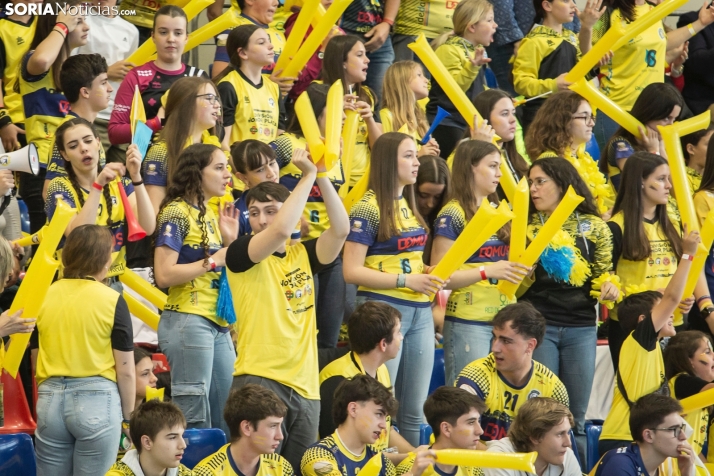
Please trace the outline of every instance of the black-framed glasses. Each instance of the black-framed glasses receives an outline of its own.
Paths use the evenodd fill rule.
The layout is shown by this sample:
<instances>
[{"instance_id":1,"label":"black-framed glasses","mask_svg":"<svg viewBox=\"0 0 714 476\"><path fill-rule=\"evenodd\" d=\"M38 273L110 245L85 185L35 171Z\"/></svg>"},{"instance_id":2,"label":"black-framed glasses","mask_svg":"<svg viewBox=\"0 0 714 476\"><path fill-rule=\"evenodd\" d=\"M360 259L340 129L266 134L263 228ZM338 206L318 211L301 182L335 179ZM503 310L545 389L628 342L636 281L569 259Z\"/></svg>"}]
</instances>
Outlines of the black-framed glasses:
<instances>
[{"instance_id":1,"label":"black-framed glasses","mask_svg":"<svg viewBox=\"0 0 714 476\"><path fill-rule=\"evenodd\" d=\"M686 423L681 424L683 425L666 428L651 428L651 430L656 431L671 431L673 434L674 438L678 439L686 427Z\"/></svg>"},{"instance_id":2,"label":"black-framed glasses","mask_svg":"<svg viewBox=\"0 0 714 476\"><path fill-rule=\"evenodd\" d=\"M597 117L593 114L586 114L588 113L581 115L573 115L572 117L573 119L577 119L584 120L586 124L587 123L592 122L594 123Z\"/></svg>"},{"instance_id":3,"label":"black-framed glasses","mask_svg":"<svg viewBox=\"0 0 714 476\"><path fill-rule=\"evenodd\" d=\"M220 99L217 95L208 93L210 94L204 94L198 95L195 97L200 98L204 98L211 105L216 105L216 104L220 105Z\"/></svg>"}]
</instances>

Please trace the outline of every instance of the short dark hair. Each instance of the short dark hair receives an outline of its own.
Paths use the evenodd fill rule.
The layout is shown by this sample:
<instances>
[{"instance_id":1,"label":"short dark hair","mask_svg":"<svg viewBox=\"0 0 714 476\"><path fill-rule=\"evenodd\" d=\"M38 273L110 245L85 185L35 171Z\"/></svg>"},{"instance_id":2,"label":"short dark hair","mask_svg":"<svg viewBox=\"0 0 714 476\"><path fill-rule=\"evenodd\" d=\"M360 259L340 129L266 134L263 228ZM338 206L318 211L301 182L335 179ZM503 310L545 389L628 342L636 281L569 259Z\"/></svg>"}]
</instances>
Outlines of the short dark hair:
<instances>
[{"instance_id":1,"label":"short dark hair","mask_svg":"<svg viewBox=\"0 0 714 476\"><path fill-rule=\"evenodd\" d=\"M178 17L183 17L186 21L186 29L188 26L188 19L186 14L183 9L175 5L164 5L155 12L152 28L152 33L155 32L156 28L157 19L161 16ZM185 34L188 34L187 30Z\"/></svg>"},{"instance_id":2,"label":"short dark hair","mask_svg":"<svg viewBox=\"0 0 714 476\"><path fill-rule=\"evenodd\" d=\"M256 384L248 384L231 391L224 407L223 417L229 429L231 441L237 441L242 436L240 426L243 421L248 421L256 430L259 422L271 416L281 418L287 414L287 408L283 401L271 390Z\"/></svg>"},{"instance_id":3,"label":"short dark hair","mask_svg":"<svg viewBox=\"0 0 714 476\"><path fill-rule=\"evenodd\" d=\"M352 350L358 354L365 354L371 352L384 338L387 343L392 343L394 328L401 319L401 313L396 309L386 303L375 301L366 301L355 309L350 316L347 324L348 328L348 337Z\"/></svg>"},{"instance_id":4,"label":"short dark hair","mask_svg":"<svg viewBox=\"0 0 714 476\"><path fill-rule=\"evenodd\" d=\"M642 443L644 441L643 436L643 430L655 428L662 424L667 416L674 413L678 414L682 412L682 407L677 400L668 396L657 394L649 394L638 399L630 409L629 423L632 438L636 442Z\"/></svg>"},{"instance_id":5,"label":"short dark hair","mask_svg":"<svg viewBox=\"0 0 714 476\"><path fill-rule=\"evenodd\" d=\"M271 161L276 159L276 154L274 149L264 142L252 139L248 139L233 144L229 152L235 166L236 171L245 174L262 166Z\"/></svg>"},{"instance_id":6,"label":"short dark hair","mask_svg":"<svg viewBox=\"0 0 714 476\"><path fill-rule=\"evenodd\" d=\"M151 400L141 404L132 414L130 421L130 434L131 438L134 443L138 453L142 453L141 437L146 435L153 441L156 437L158 433L167 428L172 428L180 424L185 429L187 424L184 416L180 409L175 404L168 402L162 402L158 400Z\"/></svg>"},{"instance_id":7,"label":"short dark hair","mask_svg":"<svg viewBox=\"0 0 714 476\"><path fill-rule=\"evenodd\" d=\"M341 382L336 389L334 395L332 411L333 421L337 427L347 420L348 412L347 406L353 402L367 402L372 401L377 405L382 406L387 414L392 415L396 412L398 403L389 389L372 377L367 375L359 374L350 379L346 379Z\"/></svg>"},{"instance_id":8,"label":"short dark hair","mask_svg":"<svg viewBox=\"0 0 714 476\"><path fill-rule=\"evenodd\" d=\"M274 200L281 203L284 203L290 195L289 190L282 184L271 182L263 182L254 187L250 188L247 193L246 200L246 206L249 206L254 201L265 203Z\"/></svg>"},{"instance_id":9,"label":"short dark hair","mask_svg":"<svg viewBox=\"0 0 714 476\"><path fill-rule=\"evenodd\" d=\"M625 333L625 335L629 335L637 326L640 316L649 316L657 301L662 299L663 295L657 291L646 291L632 294L624 298L622 302L618 305L617 313L620 326Z\"/></svg>"},{"instance_id":10,"label":"short dark hair","mask_svg":"<svg viewBox=\"0 0 714 476\"><path fill-rule=\"evenodd\" d=\"M529 302L523 301L512 304L506 306L497 313L492 322L493 328L503 328L510 323L510 327L519 334L527 338L535 338L537 341L537 348L543 340L546 328L546 323L545 319L539 311Z\"/></svg>"},{"instance_id":11,"label":"short dark hair","mask_svg":"<svg viewBox=\"0 0 714 476\"><path fill-rule=\"evenodd\" d=\"M77 54L66 59L62 66L60 74L60 86L65 96L70 103L74 103L79 100L81 88L91 88L93 80L103 73L107 73L108 67L105 58L98 54Z\"/></svg>"},{"instance_id":12,"label":"short dark hair","mask_svg":"<svg viewBox=\"0 0 714 476\"><path fill-rule=\"evenodd\" d=\"M431 427L435 438L440 436L440 426L442 422L446 422L452 425L456 425L457 420L463 415L469 413L473 408L482 415L486 409L484 402L477 396L461 388L455 387L443 386L436 389L427 399L424 404L423 409L427 422Z\"/></svg>"}]
</instances>

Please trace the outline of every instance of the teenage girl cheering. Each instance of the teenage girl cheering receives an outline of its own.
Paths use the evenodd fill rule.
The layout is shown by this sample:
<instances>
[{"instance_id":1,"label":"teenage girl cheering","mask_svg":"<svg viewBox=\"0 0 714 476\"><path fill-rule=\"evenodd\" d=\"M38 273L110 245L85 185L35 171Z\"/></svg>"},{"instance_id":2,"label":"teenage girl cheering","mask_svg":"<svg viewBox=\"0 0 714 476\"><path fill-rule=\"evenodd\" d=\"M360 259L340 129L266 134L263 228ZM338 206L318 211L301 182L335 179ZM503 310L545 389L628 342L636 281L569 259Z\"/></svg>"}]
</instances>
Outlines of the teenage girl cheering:
<instances>
[{"instance_id":1,"label":"teenage girl cheering","mask_svg":"<svg viewBox=\"0 0 714 476\"><path fill-rule=\"evenodd\" d=\"M274 62L274 49L269 36L265 29L257 25L243 25L234 29L229 33L226 46L231 62L215 79L223 106L223 125L226 131L223 140L224 149L228 150L233 143L247 139L256 139L268 143L281 133L280 120L284 113L278 84L262 73L264 67Z\"/></svg>"},{"instance_id":2,"label":"teenage girl cheering","mask_svg":"<svg viewBox=\"0 0 714 476\"><path fill-rule=\"evenodd\" d=\"M13 89L21 95L25 114L25 138L27 143L32 142L37 146L41 169L37 176L21 172L19 181L23 198L29 209L32 234L36 232L45 224L44 206L42 193L47 166L51 155L51 144L57 128L68 112L68 102L60 90L60 73L63 62L69 57L71 50L87 43L89 28L82 16L59 13L59 15L40 15L37 19L37 26L28 51L21 60L19 77ZM64 3L65 7L76 7L81 3L77 0L72 0Z\"/></svg>"},{"instance_id":3,"label":"teenage girl cheering","mask_svg":"<svg viewBox=\"0 0 714 476\"><path fill-rule=\"evenodd\" d=\"M353 206L350 215L351 230L346 242L344 253L344 276L346 282L358 285L358 304L368 300L383 301L400 311L404 339L399 356L387 363L400 405L397 419L403 436L413 445L418 444L423 404L427 396L430 376L423 370L433 367L434 331L429 298L446 284L444 280L429 274L422 260L423 248L427 239L427 226L416 207L414 191L419 165L415 142L410 135L393 132L382 135L375 144L369 174L369 189L365 196Z\"/></svg>"},{"instance_id":4,"label":"teenage girl cheering","mask_svg":"<svg viewBox=\"0 0 714 476\"><path fill-rule=\"evenodd\" d=\"M447 382L453 382L464 367L473 361L489 354L492 335L491 321L498 311L515 300L510 300L497 289L498 280L505 280L517 283L531 270L521 264L508 261L510 226L504 226L478 249L450 278L449 288L453 290L449 298L444 325L444 351ZM501 175L500 165L502 159L499 149L491 143L473 140L463 142L457 147L454 158L451 199L439 213L434 225L435 235L431 262L434 266L443 258L478 210L484 200L493 204L499 201L496 193Z\"/></svg>"},{"instance_id":5,"label":"teenage girl cheering","mask_svg":"<svg viewBox=\"0 0 714 476\"><path fill-rule=\"evenodd\" d=\"M451 173L445 161L436 155L421 155L419 158L420 165L417 177L416 188L416 197L417 209L428 225L433 225L439 212L447 203L451 194ZM425 263L430 263L431 258L431 250L433 242L433 228L429 234L429 238L425 246L423 258Z\"/></svg>"},{"instance_id":6,"label":"teenage girl cheering","mask_svg":"<svg viewBox=\"0 0 714 476\"><path fill-rule=\"evenodd\" d=\"M563 157L572 164L588 187L600 214L605 219L609 219L615 196L605 177L599 170L596 163L585 149L586 145L592 137L592 130L596 120L589 102L573 91L562 91L548 98L538 111L527 133L526 144L528 154L533 160L545 157Z\"/></svg>"},{"instance_id":7,"label":"teenage girl cheering","mask_svg":"<svg viewBox=\"0 0 714 476\"><path fill-rule=\"evenodd\" d=\"M173 176L158 215L155 241L154 270L157 286L168 289L167 303L159 321L158 334L159 346L167 356L171 370L171 384L172 398L185 415L189 428L219 427L226 430L222 415L231 384L235 349L229 333L229 323L217 315L218 284L221 268L225 266L226 248L237 236L238 227L237 214L232 203L219 208L218 217L209 204L210 199L223 196L231 177L225 155L216 145L194 144L185 149L179 158L181 166Z\"/></svg>"},{"instance_id":8,"label":"teenage girl cheering","mask_svg":"<svg viewBox=\"0 0 714 476\"><path fill-rule=\"evenodd\" d=\"M385 74L382 92L383 107L380 112L383 133L397 131L406 125L409 133L418 142L429 129L425 111L421 102L429 96L429 81L424 75L422 66L413 61L400 61L390 66ZM419 155L439 155L439 147L432 137L427 144L419 148Z\"/></svg>"},{"instance_id":9,"label":"teenage girl cheering","mask_svg":"<svg viewBox=\"0 0 714 476\"><path fill-rule=\"evenodd\" d=\"M433 42L436 55L469 99L473 99L483 88L483 84L476 80L482 66L489 62L484 49L492 43L497 26L494 20L493 5L486 0L463 0L457 6L453 15L454 32L442 35ZM466 123L438 83L433 80L429 94L429 102L427 106L427 116L430 122L434 120L438 105L452 115L444 119L433 133L433 137L439 145L442 157L446 158L451 154L464 133L471 125Z\"/></svg>"},{"instance_id":10,"label":"teenage girl cheering","mask_svg":"<svg viewBox=\"0 0 714 476\"><path fill-rule=\"evenodd\" d=\"M377 101L375 93L362 83L366 80L369 61L364 44L359 37L351 35L333 37L326 46L321 77L323 83L331 85L337 80L342 80L345 95L349 95L346 99L346 107L357 111L360 116L354 152L350 162L349 170L345 170L346 178L349 187L353 187L365 173L370 163L370 149L382 133L381 125L373 117Z\"/></svg>"},{"instance_id":11,"label":"teenage girl cheering","mask_svg":"<svg viewBox=\"0 0 714 476\"><path fill-rule=\"evenodd\" d=\"M665 156L664 146L658 131L657 126L671 125L679 116L684 105L684 101L680 93L672 86L666 83L656 83L648 86L641 92L630 112L633 117L642 123L646 127L641 132L642 139L637 138L623 127L619 127L609 139L605 148L601 148L602 151L599 166L602 173L608 176L615 190L619 190L620 180L620 174L628 157L636 151L642 151Z\"/></svg>"},{"instance_id":12,"label":"teenage girl cheering","mask_svg":"<svg viewBox=\"0 0 714 476\"><path fill-rule=\"evenodd\" d=\"M114 236L113 259L106 277L111 278L111 286L121 291L122 287L117 278L126 269L126 242L125 238L126 214L118 187L123 187L133 211L143 229L149 234L155 230L155 215L140 175L141 158L136 144L127 149L126 165L112 162L99 171L99 150L100 140L94 126L83 118L75 118L64 123L56 131L55 143L65 162L66 176L56 177L49 184L46 205L47 218L51 221L56 209L58 196L79 212L70 222L65 232L65 236L69 235L74 228L86 224L97 224L109 228ZM125 171L129 174L130 180L124 179Z\"/></svg>"}]
</instances>

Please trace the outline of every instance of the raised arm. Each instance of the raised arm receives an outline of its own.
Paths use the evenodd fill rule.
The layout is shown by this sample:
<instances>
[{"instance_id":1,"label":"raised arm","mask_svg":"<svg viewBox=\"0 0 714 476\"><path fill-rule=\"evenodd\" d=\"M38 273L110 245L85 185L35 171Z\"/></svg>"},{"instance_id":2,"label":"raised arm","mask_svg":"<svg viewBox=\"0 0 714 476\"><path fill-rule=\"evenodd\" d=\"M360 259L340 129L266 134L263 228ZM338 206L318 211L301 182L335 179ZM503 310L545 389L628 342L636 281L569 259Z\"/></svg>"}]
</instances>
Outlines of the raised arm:
<instances>
[{"instance_id":1,"label":"raised arm","mask_svg":"<svg viewBox=\"0 0 714 476\"><path fill-rule=\"evenodd\" d=\"M317 178L317 183L322 195L325 204L330 226L317 240L316 249L318 260L323 264L328 264L335 260L339 254L344 244L349 231L349 219L341 200L329 178L323 176Z\"/></svg>"},{"instance_id":2,"label":"raised arm","mask_svg":"<svg viewBox=\"0 0 714 476\"><path fill-rule=\"evenodd\" d=\"M142 180L141 171L141 155L136 144L131 144L128 148L126 154L126 163L127 170L134 185L134 194L128 197L134 212L142 228L146 231L147 235L151 235L155 231L156 225L156 213L152 205L150 197Z\"/></svg>"}]
</instances>

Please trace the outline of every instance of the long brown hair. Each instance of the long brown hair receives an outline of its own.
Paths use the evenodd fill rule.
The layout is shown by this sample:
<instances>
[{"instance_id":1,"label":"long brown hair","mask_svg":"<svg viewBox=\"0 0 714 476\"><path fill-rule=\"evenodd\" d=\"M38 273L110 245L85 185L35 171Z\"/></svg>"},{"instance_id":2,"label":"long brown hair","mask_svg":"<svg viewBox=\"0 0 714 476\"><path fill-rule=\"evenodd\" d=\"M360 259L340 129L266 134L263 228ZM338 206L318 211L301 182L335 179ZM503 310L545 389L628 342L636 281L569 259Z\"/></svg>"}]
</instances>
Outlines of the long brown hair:
<instances>
[{"instance_id":1,"label":"long brown hair","mask_svg":"<svg viewBox=\"0 0 714 476\"><path fill-rule=\"evenodd\" d=\"M480 115L491 123L490 116L497 102L504 98L512 101L513 99L507 92L497 89L490 89L478 94L474 99L474 104ZM521 178L527 175L529 167L528 164L518 151L516 147L516 141L514 137L514 140L507 142L502 142L501 148L505 152L513 167Z\"/></svg>"},{"instance_id":2,"label":"long brown hair","mask_svg":"<svg viewBox=\"0 0 714 476\"><path fill-rule=\"evenodd\" d=\"M357 42L363 42L361 38L353 35L342 35L331 38L325 49L321 74L321 78L325 84L333 85L336 80L342 80L345 95L350 93L345 73L345 66L349 53ZM368 87L360 83L355 83L352 94L357 95L361 101L367 102L374 108L374 94L370 91Z\"/></svg>"},{"instance_id":3,"label":"long brown hair","mask_svg":"<svg viewBox=\"0 0 714 476\"><path fill-rule=\"evenodd\" d=\"M230 73L239 69L242 61L237 50L247 48L249 44L250 38L260 27L258 25L250 24L239 26L231 30L226 41L226 47L229 57L230 62L226 67L213 81L217 84L226 76Z\"/></svg>"},{"instance_id":4,"label":"long brown hair","mask_svg":"<svg viewBox=\"0 0 714 476\"><path fill-rule=\"evenodd\" d=\"M694 358L694 355L702 339L706 339L711 345L711 341L703 332L694 330L679 332L670 339L664 351L665 373L667 380L681 373L685 373L692 376L696 376L690 359Z\"/></svg>"},{"instance_id":5,"label":"long brown hair","mask_svg":"<svg viewBox=\"0 0 714 476\"><path fill-rule=\"evenodd\" d=\"M581 104L586 99L572 91L561 91L548 98L538 111L533 121L528 129L525 142L528 155L535 161L543 152L552 151L561 156L569 149L572 142L570 127L573 120L572 115L576 113Z\"/></svg>"},{"instance_id":6,"label":"long brown hair","mask_svg":"<svg viewBox=\"0 0 714 476\"><path fill-rule=\"evenodd\" d=\"M111 231L106 227L98 225L88 224L76 227L68 236L62 251L63 279L81 279L99 274L106 265L108 259L111 255L114 240Z\"/></svg>"},{"instance_id":7,"label":"long brown hair","mask_svg":"<svg viewBox=\"0 0 714 476\"><path fill-rule=\"evenodd\" d=\"M382 94L382 107L390 111L392 116L392 124L393 130L398 130L405 124L422 138L429 128L425 112L417 103L415 95L411 89L410 84L417 71L421 66L413 61L400 61L391 65L385 73Z\"/></svg>"},{"instance_id":8,"label":"long brown hair","mask_svg":"<svg viewBox=\"0 0 714 476\"><path fill-rule=\"evenodd\" d=\"M211 85L217 95L217 89L214 83L207 77L182 77L172 84L166 103L165 113L166 123L160 134L161 139L166 143L167 155L167 172L168 182L171 182L178 164L178 159L187 141L191 135L193 124L197 109L196 102L196 97L205 85ZM215 128L210 128L209 132L215 135Z\"/></svg>"},{"instance_id":9,"label":"long brown hair","mask_svg":"<svg viewBox=\"0 0 714 476\"><path fill-rule=\"evenodd\" d=\"M378 233L378 241L385 241L399 234L397 223L398 215L398 202L395 198L398 176L398 150L401 143L406 140L414 141L412 137L406 134L395 132L384 133L377 140L372 151L369 180L369 189L374 191L378 205L380 214ZM425 230L430 229L420 214L415 200L414 185L406 185L403 190L403 196L416 219Z\"/></svg>"},{"instance_id":10,"label":"long brown hair","mask_svg":"<svg viewBox=\"0 0 714 476\"><path fill-rule=\"evenodd\" d=\"M445 206L448 201L451 194L451 174L445 160L438 156L430 155L423 155L418 158L420 165L418 172L415 193L419 194L419 188L422 184L429 183L440 185L444 185L444 189L442 193L440 202L435 206L433 211L429 213L429 216L424 217L428 224L433 224L439 211Z\"/></svg>"},{"instance_id":11,"label":"long brown hair","mask_svg":"<svg viewBox=\"0 0 714 476\"><path fill-rule=\"evenodd\" d=\"M646 235L643 223L643 181L652 174L657 167L668 164L666 160L658 155L646 152L635 152L626 162L622 174L621 182L613 210L613 216L622 210L624 216L623 220L622 257L631 261L639 261L647 259L651 253L651 244ZM682 256L682 240L668 216L666 204L656 205L655 217L672 247L678 259Z\"/></svg>"},{"instance_id":12,"label":"long brown hair","mask_svg":"<svg viewBox=\"0 0 714 476\"><path fill-rule=\"evenodd\" d=\"M477 140L468 140L460 143L456 148L452 167L452 185L450 199L456 199L464 212L466 221L470 221L477 211L476 202L474 176L472 168L477 165L487 156L494 153L500 155L500 149L491 143ZM498 238L507 243L510 236L510 224L506 223L497 233ZM497 204L499 200L497 193L491 193L484 199Z\"/></svg>"}]
</instances>

